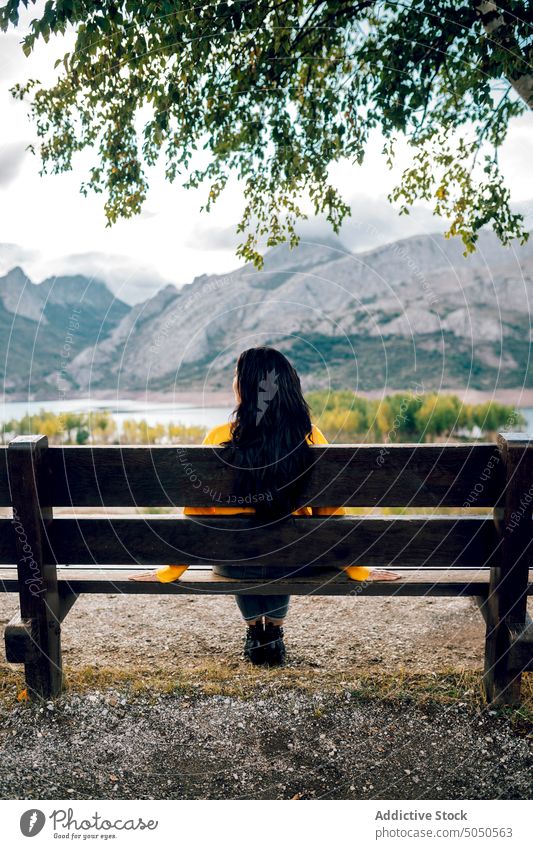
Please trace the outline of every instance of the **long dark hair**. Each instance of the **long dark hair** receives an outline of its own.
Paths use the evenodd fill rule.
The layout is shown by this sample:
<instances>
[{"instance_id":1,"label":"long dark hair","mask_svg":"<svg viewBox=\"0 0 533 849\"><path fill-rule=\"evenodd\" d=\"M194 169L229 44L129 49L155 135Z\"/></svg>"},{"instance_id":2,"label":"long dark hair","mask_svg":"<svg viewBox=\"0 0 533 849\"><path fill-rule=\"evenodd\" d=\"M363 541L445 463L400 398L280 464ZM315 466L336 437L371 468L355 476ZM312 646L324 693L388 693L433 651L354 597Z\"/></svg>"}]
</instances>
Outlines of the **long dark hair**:
<instances>
[{"instance_id":1,"label":"long dark hair","mask_svg":"<svg viewBox=\"0 0 533 849\"><path fill-rule=\"evenodd\" d=\"M236 386L239 398L231 428L231 439L225 444L231 453L230 461L236 468L235 489L244 506L253 506L258 516L267 519L280 518L290 514L298 505L297 498L311 464L311 452L306 438L313 438L309 408L303 396L299 377L295 369L283 354L271 347L256 347L243 351L239 356L236 369Z\"/></svg>"}]
</instances>

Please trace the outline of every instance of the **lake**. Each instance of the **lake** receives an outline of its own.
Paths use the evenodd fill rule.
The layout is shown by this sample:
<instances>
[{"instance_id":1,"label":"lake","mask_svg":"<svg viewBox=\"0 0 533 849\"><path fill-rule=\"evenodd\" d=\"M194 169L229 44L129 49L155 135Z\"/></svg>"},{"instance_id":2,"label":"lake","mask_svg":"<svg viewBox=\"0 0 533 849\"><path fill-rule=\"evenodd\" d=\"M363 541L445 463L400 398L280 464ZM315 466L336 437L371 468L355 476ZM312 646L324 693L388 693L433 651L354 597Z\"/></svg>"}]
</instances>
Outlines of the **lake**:
<instances>
[{"instance_id":1,"label":"lake","mask_svg":"<svg viewBox=\"0 0 533 849\"><path fill-rule=\"evenodd\" d=\"M524 415L527 421L526 430L528 434L533 434L533 408L529 407L523 407L525 408L520 408L520 412Z\"/></svg>"},{"instance_id":2,"label":"lake","mask_svg":"<svg viewBox=\"0 0 533 849\"><path fill-rule=\"evenodd\" d=\"M44 410L57 414L68 412L87 413L91 411L108 411L112 416L119 429L125 420L146 420L150 426L160 423L166 425L171 422L188 426L195 425L210 428L228 421L233 408L227 407L203 407L177 403L153 403L123 400L118 401L83 399L25 402L5 402L0 405L0 424L13 419L19 420L27 414L34 414Z\"/></svg>"},{"instance_id":3,"label":"lake","mask_svg":"<svg viewBox=\"0 0 533 849\"><path fill-rule=\"evenodd\" d=\"M150 426L160 423L166 425L171 422L188 426L195 425L210 428L228 421L232 411L232 407L211 407L195 406L182 403L155 403L127 400L116 401L83 399L65 400L58 401L6 402L0 404L0 424L13 419L21 419L24 415L37 413L42 409L58 414L62 412L84 412L105 410L110 412L119 429L127 418L138 421L145 419ZM526 431L533 434L533 407L522 407L521 411L527 420Z\"/></svg>"}]
</instances>

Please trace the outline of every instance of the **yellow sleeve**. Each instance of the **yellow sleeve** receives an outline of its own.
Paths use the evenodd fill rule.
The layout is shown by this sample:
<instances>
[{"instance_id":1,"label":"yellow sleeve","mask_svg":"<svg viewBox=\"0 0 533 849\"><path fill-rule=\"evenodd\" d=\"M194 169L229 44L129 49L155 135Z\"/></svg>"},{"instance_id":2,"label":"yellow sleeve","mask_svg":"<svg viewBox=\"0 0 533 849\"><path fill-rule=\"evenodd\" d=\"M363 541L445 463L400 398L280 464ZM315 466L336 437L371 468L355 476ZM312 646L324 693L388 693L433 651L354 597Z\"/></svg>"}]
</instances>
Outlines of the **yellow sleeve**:
<instances>
[{"instance_id":1,"label":"yellow sleeve","mask_svg":"<svg viewBox=\"0 0 533 849\"><path fill-rule=\"evenodd\" d=\"M329 444L327 439L322 432L317 426L313 424L312 426L312 430L309 440L313 445L327 445Z\"/></svg>"},{"instance_id":2,"label":"yellow sleeve","mask_svg":"<svg viewBox=\"0 0 533 849\"><path fill-rule=\"evenodd\" d=\"M159 582L166 583L172 582L179 579L184 572L188 569L188 565L171 565L160 568L156 572L157 578Z\"/></svg>"},{"instance_id":3,"label":"yellow sleeve","mask_svg":"<svg viewBox=\"0 0 533 849\"><path fill-rule=\"evenodd\" d=\"M348 566L343 569L350 579L358 581L363 581L367 579L372 570L363 566ZM318 516L337 515L341 516L346 515L346 511L344 507L312 507L312 516ZM313 445L325 445L329 444L326 438L319 428L313 425L311 440Z\"/></svg>"},{"instance_id":4,"label":"yellow sleeve","mask_svg":"<svg viewBox=\"0 0 533 849\"><path fill-rule=\"evenodd\" d=\"M188 565L169 565L156 570L156 575L159 582L168 583L178 580L184 573L188 569ZM206 434L201 445L214 445L219 444L229 438L229 425L223 425L214 428ZM184 515L208 515L214 513L216 508L212 507L184 507Z\"/></svg>"},{"instance_id":5,"label":"yellow sleeve","mask_svg":"<svg viewBox=\"0 0 533 849\"><path fill-rule=\"evenodd\" d=\"M348 576L351 580L362 581L366 580L368 578L372 571L370 568L361 566L346 566L343 570Z\"/></svg>"}]
</instances>

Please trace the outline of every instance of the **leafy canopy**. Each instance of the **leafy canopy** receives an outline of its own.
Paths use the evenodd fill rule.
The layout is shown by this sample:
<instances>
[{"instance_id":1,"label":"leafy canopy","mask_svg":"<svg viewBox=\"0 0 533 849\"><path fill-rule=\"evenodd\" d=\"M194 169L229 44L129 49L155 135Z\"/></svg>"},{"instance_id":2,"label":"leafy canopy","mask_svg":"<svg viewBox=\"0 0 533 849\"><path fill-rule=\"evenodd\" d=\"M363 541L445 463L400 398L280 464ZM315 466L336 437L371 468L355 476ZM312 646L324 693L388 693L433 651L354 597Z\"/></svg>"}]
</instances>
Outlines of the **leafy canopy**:
<instances>
[{"instance_id":1,"label":"leafy canopy","mask_svg":"<svg viewBox=\"0 0 533 849\"><path fill-rule=\"evenodd\" d=\"M521 217L511 211L509 194L499 170L497 154L511 119L533 105L528 1L503 3L414 0L410 2L352 2L348 0L186 0L135 2L131 0L49 0L21 43L28 56L39 40L75 28L75 49L56 62L60 70L57 83L46 89L35 79L13 87L15 97L29 99L39 138L43 173L71 170L75 151L95 150L95 161L81 192L104 192L107 223L140 213L148 188L147 168L164 156L166 178L192 188L206 183L206 210L217 200L233 172L244 185L245 203L239 231L244 235L239 254L260 264L259 244L296 243L295 224L304 215L301 198L309 199L316 214L323 213L337 232L350 207L330 179L330 166L343 158L362 164L372 128L380 127L386 139L384 153L392 164L397 137L404 135L412 146L413 160L389 200L400 201L403 213L419 198L432 202L435 212L451 220L448 234L461 236L467 251L474 249L479 229L489 223L505 245L514 237L527 238ZM4 30L19 23L19 10L36 0L11 0L0 7L0 25Z\"/></svg>"}]
</instances>

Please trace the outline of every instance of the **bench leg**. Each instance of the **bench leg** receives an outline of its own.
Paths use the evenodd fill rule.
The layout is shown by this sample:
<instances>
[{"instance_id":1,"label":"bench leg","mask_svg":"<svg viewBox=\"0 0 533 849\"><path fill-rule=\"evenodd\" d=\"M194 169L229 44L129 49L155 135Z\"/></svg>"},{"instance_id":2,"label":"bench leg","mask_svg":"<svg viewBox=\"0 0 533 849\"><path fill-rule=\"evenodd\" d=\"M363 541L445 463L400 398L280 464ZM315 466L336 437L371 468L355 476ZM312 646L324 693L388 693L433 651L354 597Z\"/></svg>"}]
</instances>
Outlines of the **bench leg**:
<instances>
[{"instance_id":1,"label":"bench leg","mask_svg":"<svg viewBox=\"0 0 533 849\"><path fill-rule=\"evenodd\" d=\"M501 592L499 582L501 569L491 570L491 577L489 595L486 604L486 614L487 620L485 646L484 687L487 702L494 706L519 704L520 699L521 677L521 670L513 669L511 661L511 636L506 614L505 593ZM492 572L498 573L493 577Z\"/></svg>"},{"instance_id":2,"label":"bench leg","mask_svg":"<svg viewBox=\"0 0 533 849\"><path fill-rule=\"evenodd\" d=\"M495 706L502 704L513 704L519 702L520 696L520 675L513 666L511 654L511 639L510 632L500 605L500 598L497 585L500 569L495 575L491 570L490 590L488 597L476 597L476 601L484 620L486 626L484 674L483 679L485 696L488 703Z\"/></svg>"},{"instance_id":3,"label":"bench leg","mask_svg":"<svg viewBox=\"0 0 533 849\"><path fill-rule=\"evenodd\" d=\"M22 436L10 441L7 452L8 477L13 507L13 530L16 538L20 615L20 623L11 623L6 630L6 648L17 656L22 642L24 656L18 659L24 661L28 694L30 698L50 698L60 694L62 685L60 610L55 559L49 547L47 531L53 517L50 505L48 470L46 464L47 438L40 436Z\"/></svg>"},{"instance_id":4,"label":"bench leg","mask_svg":"<svg viewBox=\"0 0 533 849\"><path fill-rule=\"evenodd\" d=\"M5 628L6 660L11 663L24 663L26 684L29 693L41 698L48 698L60 695L62 687L61 623L79 596L64 589L59 598L59 617L52 611L42 620L23 620L18 612Z\"/></svg>"},{"instance_id":5,"label":"bench leg","mask_svg":"<svg viewBox=\"0 0 533 849\"><path fill-rule=\"evenodd\" d=\"M26 685L30 697L43 699L52 698L60 695L63 683L62 668L61 637L61 627L58 619L53 614L42 620L33 620L31 630L31 642L24 662Z\"/></svg>"},{"instance_id":6,"label":"bench leg","mask_svg":"<svg viewBox=\"0 0 533 849\"><path fill-rule=\"evenodd\" d=\"M487 627L485 649L484 687L488 702L493 705L516 704L520 701L521 674L526 667L521 659L528 653L529 639L527 625L527 598L528 576L531 557L533 485L533 441L523 434L500 434L498 438L499 449L505 474L505 485L501 499L494 512L495 522L500 541L497 562L492 564L488 598L485 607Z\"/></svg>"},{"instance_id":7,"label":"bench leg","mask_svg":"<svg viewBox=\"0 0 533 849\"><path fill-rule=\"evenodd\" d=\"M6 658L9 663L24 663L26 688L30 698L45 699L56 697L62 692L62 673L61 627L59 618L50 610L48 615L31 619L23 619L18 612L5 628L5 642Z\"/></svg>"}]
</instances>

